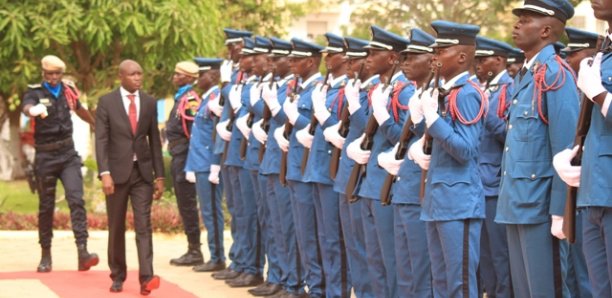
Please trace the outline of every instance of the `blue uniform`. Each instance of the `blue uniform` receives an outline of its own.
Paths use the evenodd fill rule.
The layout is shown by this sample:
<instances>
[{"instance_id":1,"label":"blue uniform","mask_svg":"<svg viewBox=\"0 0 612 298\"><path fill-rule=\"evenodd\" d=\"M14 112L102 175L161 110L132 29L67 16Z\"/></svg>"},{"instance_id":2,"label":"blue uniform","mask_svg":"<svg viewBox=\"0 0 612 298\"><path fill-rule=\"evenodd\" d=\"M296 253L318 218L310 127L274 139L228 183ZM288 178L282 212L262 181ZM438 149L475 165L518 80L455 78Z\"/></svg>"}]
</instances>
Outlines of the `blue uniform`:
<instances>
[{"instance_id":1,"label":"blue uniform","mask_svg":"<svg viewBox=\"0 0 612 298\"><path fill-rule=\"evenodd\" d=\"M422 207L421 219L426 221L428 243L431 260L433 281L434 296L467 297L477 294L476 273L479 256L480 231L485 212L483 187L477 170L478 164L479 144L483 126L483 119L471 124L465 124L457 119L452 119L450 111L446 116L442 116L430 125L428 130L433 139L431 161L428 173L424 200ZM487 103L481 96L479 88L475 83L468 81L469 74L465 72L446 82L444 88L452 92L445 97L446 104L455 97L458 114L462 115L468 121L476 118L481 105Z\"/></svg>"},{"instance_id":2,"label":"blue uniform","mask_svg":"<svg viewBox=\"0 0 612 298\"><path fill-rule=\"evenodd\" d=\"M266 194L270 213L270 222L271 228L276 245L273 249L277 250L281 272L280 283L286 291L295 294L299 294L303 292L302 272L300 262L298 258L298 250L296 242L296 232L294 222L294 213L291 202L289 192L289 188L281 185L279 178L280 168L281 150L276 140L272 135L274 131L285 123L286 117L282 109L270 119L270 126L268 132L269 136L265 145L266 149L260 167L260 173L265 177L267 190ZM277 96L279 104L282 106L287 97L287 93L294 88L296 80L290 75L277 82L278 87Z\"/></svg>"},{"instance_id":3,"label":"blue uniform","mask_svg":"<svg viewBox=\"0 0 612 298\"><path fill-rule=\"evenodd\" d=\"M578 97L575 82L570 71L562 67L552 45L546 46L537 54L529 71L521 78L517 75L509 113L508 129L502 163L502 177L497 211L496 222L507 224L507 228L512 282L515 295L522 297L537 295L553 296L561 281L552 276L562 276L563 272L552 273L554 268L564 268L567 243L556 240L550 233L551 215L563 215L567 187L553 170L552 157L572 144L578 111ZM538 105L538 100L534 93L534 74L545 69L546 84L551 84L561 75L565 76L564 84L542 94L542 103ZM548 124L541 118L540 114L545 115ZM542 106L541 114L538 107ZM563 287L566 294L567 288Z\"/></svg>"},{"instance_id":4,"label":"blue uniform","mask_svg":"<svg viewBox=\"0 0 612 298\"><path fill-rule=\"evenodd\" d=\"M585 143L582 161L581 178L577 204L579 208L584 208L583 221L583 248L587 263L594 297L612 297L612 287L611 283L612 271L612 237L610 237L612 228L612 185L609 180L612 175L612 114L609 109L602 114L602 107L596 104L593 108L590 128ZM601 71L602 84L608 92L612 92L612 53L607 52L602 56Z\"/></svg>"},{"instance_id":5,"label":"blue uniform","mask_svg":"<svg viewBox=\"0 0 612 298\"><path fill-rule=\"evenodd\" d=\"M294 220L296 227L296 232L298 239L298 246L302 259L302 263L305 269L305 280L309 290L309 295L317 297L324 295L324 280L323 269L319 253L318 244L317 222L321 222L317 217L321 216L320 210L316 210L316 206L314 203L313 185L304 181L301 172L301 161L304 148L299 142L295 136L297 131L303 129L309 124L312 111L312 102L311 95L316 85L322 81L321 73L316 73L301 83L301 90L297 104L300 116L296 120L289 141L289 148L287 160L287 177L291 200L294 210L295 215Z\"/></svg>"},{"instance_id":6,"label":"blue uniform","mask_svg":"<svg viewBox=\"0 0 612 298\"><path fill-rule=\"evenodd\" d=\"M348 157L346 151L346 147L363 133L367 121L368 99L368 92L371 87L379 83L379 76L375 75L362 83L360 94L360 109L349 116L349 129L339 161L338 171L334 183L334 191L339 192L340 217L342 226L343 236L346 248L351 282L354 291L357 297L374 297L368 274L362 274L368 270L366 259L365 237L363 227L361 212L363 200L359 200L353 203L349 203L344 192L345 192L347 181L355 162Z\"/></svg>"},{"instance_id":7,"label":"blue uniform","mask_svg":"<svg viewBox=\"0 0 612 298\"><path fill-rule=\"evenodd\" d=\"M479 166L479 171L486 199L485 204L486 215L481 234L480 277L487 294L497 297L511 297L512 292L511 288L506 231L505 225L494 223L497 205L497 199L499 188L501 163L506 133L506 126L504 118L498 113L504 113L499 108L501 103L505 108L507 101L511 100L513 80L505 70L500 73L490 82L489 89L485 90L489 99L489 111L485 117L484 128L480 145Z\"/></svg>"},{"instance_id":8,"label":"blue uniform","mask_svg":"<svg viewBox=\"0 0 612 298\"><path fill-rule=\"evenodd\" d=\"M317 219L317 225L319 241L325 275L326 297L350 297L350 288L347 271L347 263L339 216L339 194L333 190L333 182L329 175L329 166L331 159L332 145L325 140L323 133L324 129L337 123L341 112L339 108L343 101L343 89L346 82L346 75L333 79L328 90L325 105L331 114L322 125L317 125L304 174L304 181L313 184L313 188L315 209L318 214Z\"/></svg>"},{"instance_id":9,"label":"blue uniform","mask_svg":"<svg viewBox=\"0 0 612 298\"><path fill-rule=\"evenodd\" d=\"M387 172L379 166L376 157L380 153L393 147L399 140L403 124L408 115L407 110L408 101L415 91L413 82L407 82L406 78L400 71L393 75L390 86L394 86L391 93L388 108L391 117L379 127L373 139L373 146L371 152L371 157L367 164L366 175L359 186L358 195L364 201L362 211L363 225L365 236L367 259L372 286L376 297L398 297L398 293L396 275L393 208L380 205L380 189ZM407 108L398 108L394 111L391 104L396 99L400 105ZM399 119L393 118L396 112Z\"/></svg>"},{"instance_id":10,"label":"blue uniform","mask_svg":"<svg viewBox=\"0 0 612 298\"><path fill-rule=\"evenodd\" d=\"M214 146L212 135L214 128L214 121L211 113L208 109L208 102L220 95L219 86L214 86L202 95L202 100L192 126L191 135L187 160L185 167L185 172L195 172L196 176L196 189L199 199L201 216L208 233L207 240L212 262L217 263L225 261L223 239L224 221L222 207L222 183L214 185L208 181L208 177L211 165L218 165L220 161L220 155L213 152Z\"/></svg>"}]
</instances>

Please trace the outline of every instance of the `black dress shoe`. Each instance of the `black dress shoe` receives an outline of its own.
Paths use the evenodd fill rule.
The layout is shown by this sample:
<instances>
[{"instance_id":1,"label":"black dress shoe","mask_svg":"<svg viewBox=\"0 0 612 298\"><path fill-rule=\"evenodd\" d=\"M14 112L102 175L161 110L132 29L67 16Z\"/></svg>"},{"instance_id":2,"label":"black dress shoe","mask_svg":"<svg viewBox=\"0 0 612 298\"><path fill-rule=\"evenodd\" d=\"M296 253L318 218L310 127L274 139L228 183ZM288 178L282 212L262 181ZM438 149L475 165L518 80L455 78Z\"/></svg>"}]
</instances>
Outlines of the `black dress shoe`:
<instances>
[{"instance_id":1,"label":"black dress shoe","mask_svg":"<svg viewBox=\"0 0 612 298\"><path fill-rule=\"evenodd\" d=\"M226 266L225 262L221 261L217 262L210 261L203 264L199 265L193 267L192 270L196 272L212 272L222 270L226 268Z\"/></svg>"},{"instance_id":2,"label":"black dress shoe","mask_svg":"<svg viewBox=\"0 0 612 298\"><path fill-rule=\"evenodd\" d=\"M235 271L229 268L226 268L226 269L216 272L211 275L214 279L219 280L224 280L233 279L237 278L240 274L240 272Z\"/></svg>"},{"instance_id":3,"label":"black dress shoe","mask_svg":"<svg viewBox=\"0 0 612 298\"><path fill-rule=\"evenodd\" d=\"M52 268L52 262L50 248L43 248L42 250L42 254L40 262L37 268L37 272L44 273L51 272Z\"/></svg>"},{"instance_id":4,"label":"black dress shoe","mask_svg":"<svg viewBox=\"0 0 612 298\"><path fill-rule=\"evenodd\" d=\"M87 271L93 266L97 265L99 262L99 258L97 254L93 253L89 253L85 244L80 244L77 246L78 250L78 270L81 271Z\"/></svg>"},{"instance_id":5,"label":"black dress shoe","mask_svg":"<svg viewBox=\"0 0 612 298\"><path fill-rule=\"evenodd\" d=\"M141 284L140 294L145 296L150 294L152 290L157 289L159 288L160 284L160 280L159 276L154 275L154 276L145 282Z\"/></svg>"},{"instance_id":6,"label":"black dress shoe","mask_svg":"<svg viewBox=\"0 0 612 298\"><path fill-rule=\"evenodd\" d=\"M285 290L286 289L282 289L275 293L276 294L266 296L266 297L271 298L284 298L284 296L289 294L290 293Z\"/></svg>"},{"instance_id":7,"label":"black dress shoe","mask_svg":"<svg viewBox=\"0 0 612 298\"><path fill-rule=\"evenodd\" d=\"M171 259L170 262L171 265L180 266L194 266L199 265L204 263L204 259L200 249L200 244L190 244L187 252L178 258Z\"/></svg>"},{"instance_id":8,"label":"black dress shoe","mask_svg":"<svg viewBox=\"0 0 612 298\"><path fill-rule=\"evenodd\" d=\"M123 287L123 281L119 280L114 280L110 288L110 292L119 293L117 292L122 292Z\"/></svg>"},{"instance_id":9,"label":"black dress shoe","mask_svg":"<svg viewBox=\"0 0 612 298\"><path fill-rule=\"evenodd\" d=\"M249 293L255 296L268 296L273 295L280 291L282 288L280 285L267 282L264 283L255 288L251 289L248 290Z\"/></svg>"},{"instance_id":10,"label":"black dress shoe","mask_svg":"<svg viewBox=\"0 0 612 298\"><path fill-rule=\"evenodd\" d=\"M226 281L226 283L231 287L254 287L259 285L264 282L263 281L263 277L259 274L254 274L244 273L238 278Z\"/></svg>"}]
</instances>

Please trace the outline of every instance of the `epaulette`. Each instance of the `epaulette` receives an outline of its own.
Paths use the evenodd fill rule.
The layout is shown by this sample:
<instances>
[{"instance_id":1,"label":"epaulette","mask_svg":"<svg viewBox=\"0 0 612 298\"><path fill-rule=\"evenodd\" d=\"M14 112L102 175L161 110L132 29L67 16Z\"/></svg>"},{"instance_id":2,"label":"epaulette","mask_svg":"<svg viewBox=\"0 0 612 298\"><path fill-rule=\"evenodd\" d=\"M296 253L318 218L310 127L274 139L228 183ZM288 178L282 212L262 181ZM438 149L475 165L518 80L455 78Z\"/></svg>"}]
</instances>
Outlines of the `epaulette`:
<instances>
[{"instance_id":1,"label":"epaulette","mask_svg":"<svg viewBox=\"0 0 612 298\"><path fill-rule=\"evenodd\" d=\"M29 84L27 85L29 89L37 89L42 88L42 86L39 82L39 84Z\"/></svg>"},{"instance_id":2,"label":"epaulette","mask_svg":"<svg viewBox=\"0 0 612 298\"><path fill-rule=\"evenodd\" d=\"M72 88L73 89L77 88L76 87L75 83L74 82L74 81L66 79L62 79L62 82L66 85Z\"/></svg>"}]
</instances>

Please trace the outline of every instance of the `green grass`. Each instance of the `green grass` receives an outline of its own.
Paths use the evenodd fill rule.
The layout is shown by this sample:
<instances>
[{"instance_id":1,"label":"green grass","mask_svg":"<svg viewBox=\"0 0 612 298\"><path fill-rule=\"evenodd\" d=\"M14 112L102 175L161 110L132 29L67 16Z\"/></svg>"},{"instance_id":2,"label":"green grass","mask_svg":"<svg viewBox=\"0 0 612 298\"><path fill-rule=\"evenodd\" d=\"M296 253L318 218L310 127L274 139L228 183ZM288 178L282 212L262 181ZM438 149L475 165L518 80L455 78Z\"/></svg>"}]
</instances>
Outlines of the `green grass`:
<instances>
[{"instance_id":1,"label":"green grass","mask_svg":"<svg viewBox=\"0 0 612 298\"><path fill-rule=\"evenodd\" d=\"M12 211L17 213L28 214L37 213L38 209L38 194L31 194L28 184L26 180L16 180L14 181L0 181L0 206L0 212L5 212ZM63 211L69 210L65 199L63 199L64 191L60 181L58 184L56 190L56 198L60 198L60 200L56 205L56 207Z\"/></svg>"}]
</instances>

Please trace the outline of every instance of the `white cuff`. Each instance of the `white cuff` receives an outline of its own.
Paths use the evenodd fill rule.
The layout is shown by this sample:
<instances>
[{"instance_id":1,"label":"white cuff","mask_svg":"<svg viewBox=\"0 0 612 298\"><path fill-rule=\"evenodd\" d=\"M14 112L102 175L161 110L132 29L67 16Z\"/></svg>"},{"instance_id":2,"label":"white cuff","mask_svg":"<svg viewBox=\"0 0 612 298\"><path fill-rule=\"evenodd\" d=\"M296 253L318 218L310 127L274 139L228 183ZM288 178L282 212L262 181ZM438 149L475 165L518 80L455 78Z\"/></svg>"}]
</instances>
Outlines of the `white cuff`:
<instances>
[{"instance_id":1,"label":"white cuff","mask_svg":"<svg viewBox=\"0 0 612 298\"><path fill-rule=\"evenodd\" d=\"M429 129L433 124L439 117L440 116L436 113L432 113L430 114L426 114L425 117L426 124Z\"/></svg>"},{"instance_id":2,"label":"white cuff","mask_svg":"<svg viewBox=\"0 0 612 298\"><path fill-rule=\"evenodd\" d=\"M292 110L293 109L289 109L285 111L287 118L292 125L295 125L295 123L297 120L300 114L299 113L297 110L298 109Z\"/></svg>"},{"instance_id":3,"label":"white cuff","mask_svg":"<svg viewBox=\"0 0 612 298\"><path fill-rule=\"evenodd\" d=\"M355 112L361 108L361 105L359 104L350 105L349 103L348 108L349 114L351 114L351 115L355 113Z\"/></svg>"},{"instance_id":4,"label":"white cuff","mask_svg":"<svg viewBox=\"0 0 612 298\"><path fill-rule=\"evenodd\" d=\"M373 112L373 114L379 125L382 125L386 120L390 118L390 116L387 110L382 108L375 108Z\"/></svg>"}]
</instances>

